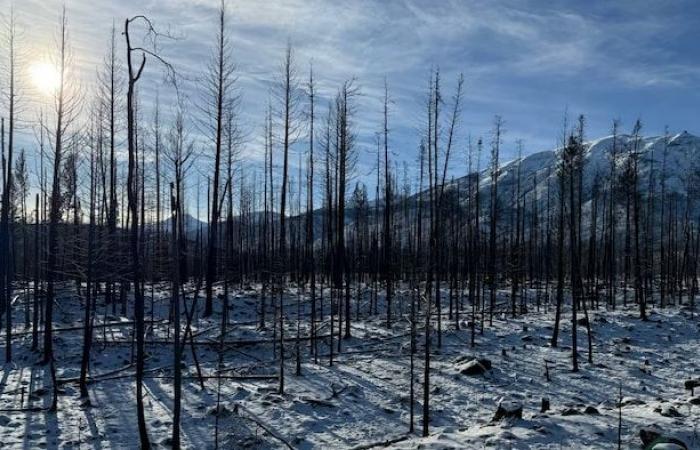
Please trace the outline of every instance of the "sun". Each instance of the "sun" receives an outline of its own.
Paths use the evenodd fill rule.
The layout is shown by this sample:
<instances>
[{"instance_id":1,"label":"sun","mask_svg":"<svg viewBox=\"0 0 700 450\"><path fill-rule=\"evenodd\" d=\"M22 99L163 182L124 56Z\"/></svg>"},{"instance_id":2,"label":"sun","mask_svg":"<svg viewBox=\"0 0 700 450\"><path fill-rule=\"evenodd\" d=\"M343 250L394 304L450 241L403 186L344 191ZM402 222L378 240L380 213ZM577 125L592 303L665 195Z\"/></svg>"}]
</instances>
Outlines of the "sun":
<instances>
[{"instance_id":1,"label":"sun","mask_svg":"<svg viewBox=\"0 0 700 450\"><path fill-rule=\"evenodd\" d=\"M40 91L45 94L54 94L60 86L61 80L60 74L58 68L53 64L46 62L36 62L30 66L30 74L33 85Z\"/></svg>"}]
</instances>

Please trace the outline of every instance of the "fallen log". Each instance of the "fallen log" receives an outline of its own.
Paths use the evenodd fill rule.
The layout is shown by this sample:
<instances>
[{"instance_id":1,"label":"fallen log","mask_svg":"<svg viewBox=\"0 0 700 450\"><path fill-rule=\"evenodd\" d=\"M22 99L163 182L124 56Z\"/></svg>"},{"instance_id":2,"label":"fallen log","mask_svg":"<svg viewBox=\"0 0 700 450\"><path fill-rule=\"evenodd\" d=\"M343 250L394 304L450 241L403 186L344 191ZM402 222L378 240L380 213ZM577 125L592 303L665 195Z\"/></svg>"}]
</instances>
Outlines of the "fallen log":
<instances>
[{"instance_id":1,"label":"fallen log","mask_svg":"<svg viewBox=\"0 0 700 450\"><path fill-rule=\"evenodd\" d=\"M352 448L351 450L366 450L377 447L387 447L394 444L408 439L410 435L404 435L398 436L393 438L361 445Z\"/></svg>"},{"instance_id":2,"label":"fallen log","mask_svg":"<svg viewBox=\"0 0 700 450\"><path fill-rule=\"evenodd\" d=\"M239 410L245 413L244 417L254 422L269 434L284 444L288 448L291 450L294 450L294 447L290 444L288 440L279 434L261 420L252 412L243 406L238 403Z\"/></svg>"},{"instance_id":3,"label":"fallen log","mask_svg":"<svg viewBox=\"0 0 700 450\"><path fill-rule=\"evenodd\" d=\"M212 340L188 342L188 345L192 344L196 346L215 346L220 347L221 345L234 347L239 346L247 346L265 344L272 344L280 340L270 338L268 339L256 339L232 341L225 341L223 342ZM132 345L132 340L95 340L95 343L110 345ZM163 340L161 339L148 341L147 344L160 345L173 345L173 341ZM284 338L284 342L295 342L297 338L293 336ZM313 338L310 336L303 336L298 339L301 341L307 341ZM316 336L317 339L321 339L330 338L329 334Z\"/></svg>"},{"instance_id":4,"label":"fallen log","mask_svg":"<svg viewBox=\"0 0 700 450\"><path fill-rule=\"evenodd\" d=\"M119 322L99 323L91 325L93 329L102 328L115 327L134 326L136 322L132 321L121 321ZM79 326L65 327L57 328L53 328L52 332L57 333L73 331L84 331L84 324ZM12 333L13 337L20 336L29 335L33 334L31 330L29 331L21 331ZM157 320L151 321L149 320L144 322L147 324L151 324L165 322L164 320ZM0 336L2 336L6 333L2 332Z\"/></svg>"}]
</instances>

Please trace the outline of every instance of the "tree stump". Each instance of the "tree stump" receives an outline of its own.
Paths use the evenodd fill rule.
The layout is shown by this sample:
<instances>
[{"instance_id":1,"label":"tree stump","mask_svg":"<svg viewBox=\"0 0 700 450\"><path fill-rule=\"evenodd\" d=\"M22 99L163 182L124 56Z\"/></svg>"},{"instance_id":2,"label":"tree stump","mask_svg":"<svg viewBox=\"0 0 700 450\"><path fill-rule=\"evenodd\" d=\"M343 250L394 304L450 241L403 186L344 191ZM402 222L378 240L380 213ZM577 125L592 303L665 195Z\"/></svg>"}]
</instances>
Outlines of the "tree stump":
<instances>
[{"instance_id":1,"label":"tree stump","mask_svg":"<svg viewBox=\"0 0 700 450\"><path fill-rule=\"evenodd\" d=\"M522 419L523 408L522 404L516 401L507 401L503 400L499 402L497 410L492 420L493 422L497 422L506 419Z\"/></svg>"}]
</instances>

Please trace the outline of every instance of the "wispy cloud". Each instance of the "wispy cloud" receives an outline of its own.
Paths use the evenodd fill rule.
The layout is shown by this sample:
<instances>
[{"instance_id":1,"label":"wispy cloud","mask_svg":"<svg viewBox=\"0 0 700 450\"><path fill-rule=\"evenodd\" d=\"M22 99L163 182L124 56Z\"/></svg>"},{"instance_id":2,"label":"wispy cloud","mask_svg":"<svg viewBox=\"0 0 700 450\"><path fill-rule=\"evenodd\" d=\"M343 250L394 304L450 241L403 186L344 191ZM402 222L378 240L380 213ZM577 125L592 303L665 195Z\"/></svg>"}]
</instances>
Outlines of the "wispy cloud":
<instances>
[{"instance_id":1,"label":"wispy cloud","mask_svg":"<svg viewBox=\"0 0 700 450\"><path fill-rule=\"evenodd\" d=\"M413 160L418 141L416 131L423 117L422 104L429 68L439 65L450 88L459 72L464 72L467 80L464 125L460 137L462 146L469 132L475 137L486 133L496 112L508 118L508 149L517 138L524 137L531 152L553 143L564 108L591 114L591 135L606 132L610 118L646 116L658 130L666 123L679 128L691 128L687 112L699 103L694 87L700 82L700 60L695 44L698 38L698 7L693 1L665 2L585 2L496 1L452 0L441 2L414 0L337 2L328 0L280 0L272 2L229 1L230 30L234 56L239 69L244 127L249 130L248 155L254 159L259 152L257 138L271 88L288 39L294 45L301 74L313 60L321 95L329 98L342 81L355 76L362 89L357 125L364 152L369 153L379 121L384 76L388 79L394 104L392 110L392 145L399 159ZM188 80L197 80L211 52L218 0L127 0L120 2L85 0L66 1L76 59L86 80L92 77L104 53L113 19L120 29L126 16L143 13L153 18L160 27L172 29L182 39L163 43L162 52ZM35 52L50 49L63 0L26 0L15 3L22 23L30 31L25 37ZM144 93L163 81L152 66L143 86ZM196 81L184 84L193 100L196 96ZM370 166L369 155L360 161ZM673 97L674 105L662 100Z\"/></svg>"}]
</instances>

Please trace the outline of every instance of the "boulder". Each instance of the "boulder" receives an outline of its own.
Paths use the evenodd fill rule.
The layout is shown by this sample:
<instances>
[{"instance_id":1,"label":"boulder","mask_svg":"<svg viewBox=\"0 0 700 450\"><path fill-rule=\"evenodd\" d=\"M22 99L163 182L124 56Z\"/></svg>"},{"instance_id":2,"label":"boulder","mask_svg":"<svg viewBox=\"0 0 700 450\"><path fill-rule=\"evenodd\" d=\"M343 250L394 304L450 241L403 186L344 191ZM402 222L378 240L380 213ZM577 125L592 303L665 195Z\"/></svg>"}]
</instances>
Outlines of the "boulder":
<instances>
[{"instance_id":1,"label":"boulder","mask_svg":"<svg viewBox=\"0 0 700 450\"><path fill-rule=\"evenodd\" d=\"M596 408L592 406L587 406L584 411L585 414L592 415L598 415L600 414L597 408Z\"/></svg>"},{"instance_id":2,"label":"boulder","mask_svg":"<svg viewBox=\"0 0 700 450\"><path fill-rule=\"evenodd\" d=\"M570 407L565 409L561 412L562 417L563 416L567 416L578 415L580 414L580 411L574 408Z\"/></svg>"},{"instance_id":3,"label":"boulder","mask_svg":"<svg viewBox=\"0 0 700 450\"><path fill-rule=\"evenodd\" d=\"M643 401L635 398L629 397L623 397L621 403L622 406L637 405L643 405L646 403Z\"/></svg>"},{"instance_id":4,"label":"boulder","mask_svg":"<svg viewBox=\"0 0 700 450\"><path fill-rule=\"evenodd\" d=\"M506 419L522 419L523 407L520 402L516 401L501 400L498 405L497 410L492 420L493 422L497 422Z\"/></svg>"},{"instance_id":5,"label":"boulder","mask_svg":"<svg viewBox=\"0 0 700 450\"><path fill-rule=\"evenodd\" d=\"M211 408L208 412L209 415L223 417L229 417L233 414L238 414L238 405L235 405L233 411L229 409L226 405L220 405L218 408L215 406Z\"/></svg>"},{"instance_id":6,"label":"boulder","mask_svg":"<svg viewBox=\"0 0 700 450\"><path fill-rule=\"evenodd\" d=\"M644 450L689 450L688 446L681 440L673 437L664 435L662 430L657 425L651 425L651 426L640 429L640 437Z\"/></svg>"},{"instance_id":7,"label":"boulder","mask_svg":"<svg viewBox=\"0 0 700 450\"><path fill-rule=\"evenodd\" d=\"M662 406L659 412L662 416L666 417L675 418L683 417L683 415L673 406L669 405L666 405Z\"/></svg>"},{"instance_id":8,"label":"boulder","mask_svg":"<svg viewBox=\"0 0 700 450\"><path fill-rule=\"evenodd\" d=\"M658 442L653 443L649 446L649 450L688 450L688 447L681 441L677 439L673 438L667 438L661 437Z\"/></svg>"},{"instance_id":9,"label":"boulder","mask_svg":"<svg viewBox=\"0 0 700 450\"><path fill-rule=\"evenodd\" d=\"M485 374L487 371L491 370L492 366L491 361L487 359L474 359L463 364L459 368L459 372L464 375L472 376L481 375Z\"/></svg>"},{"instance_id":10,"label":"boulder","mask_svg":"<svg viewBox=\"0 0 700 450\"><path fill-rule=\"evenodd\" d=\"M643 445L645 447L652 443L655 440L660 437L662 432L659 427L655 425L651 425L640 429L639 435Z\"/></svg>"}]
</instances>

